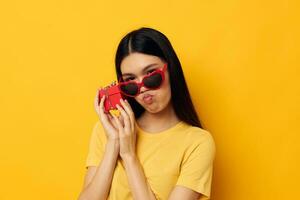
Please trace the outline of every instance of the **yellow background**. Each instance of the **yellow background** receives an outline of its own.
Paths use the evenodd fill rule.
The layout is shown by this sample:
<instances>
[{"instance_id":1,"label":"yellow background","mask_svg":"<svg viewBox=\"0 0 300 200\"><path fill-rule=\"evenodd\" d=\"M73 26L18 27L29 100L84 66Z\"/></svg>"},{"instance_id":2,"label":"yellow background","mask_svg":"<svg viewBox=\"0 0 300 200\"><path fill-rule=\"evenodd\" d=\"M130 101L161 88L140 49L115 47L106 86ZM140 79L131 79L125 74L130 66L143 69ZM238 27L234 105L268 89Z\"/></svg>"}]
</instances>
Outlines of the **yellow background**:
<instances>
[{"instance_id":1,"label":"yellow background","mask_svg":"<svg viewBox=\"0 0 300 200\"><path fill-rule=\"evenodd\" d=\"M217 147L217 151L212 189L212 200L297 199L299 183L299 170L300 111L299 62L296 48L299 44L297 25L299 14L295 12L298 5L291 1L245 1L241 0L207 1L158 1L74 1L58 0L37 1L30 0L0 1L0 108L1 118L0 134L0 200L28 199L33 200L58 200L76 199L80 191L85 171L84 166L88 148L88 142L93 125L98 119L93 107L94 96L97 88L115 79L114 58L117 45L123 36L131 30L144 26L158 29L169 38L179 57L195 104L202 123L214 136Z\"/></svg>"}]
</instances>

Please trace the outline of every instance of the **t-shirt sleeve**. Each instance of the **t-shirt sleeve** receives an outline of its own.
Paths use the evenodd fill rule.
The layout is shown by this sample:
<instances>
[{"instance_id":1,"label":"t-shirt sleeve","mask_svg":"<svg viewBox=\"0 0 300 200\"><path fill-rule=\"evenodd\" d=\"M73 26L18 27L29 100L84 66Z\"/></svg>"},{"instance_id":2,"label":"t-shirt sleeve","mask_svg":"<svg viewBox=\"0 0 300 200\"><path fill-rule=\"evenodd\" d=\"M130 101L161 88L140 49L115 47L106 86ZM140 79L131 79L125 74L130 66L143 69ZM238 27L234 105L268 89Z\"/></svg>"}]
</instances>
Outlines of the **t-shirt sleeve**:
<instances>
[{"instance_id":1,"label":"t-shirt sleeve","mask_svg":"<svg viewBox=\"0 0 300 200\"><path fill-rule=\"evenodd\" d=\"M215 155L215 144L212 136L209 131L205 131L205 132L200 138L193 142L187 150L182 162L180 173L176 185L184 186L202 194L199 200L210 199L211 188L213 169L213 162Z\"/></svg>"},{"instance_id":2,"label":"t-shirt sleeve","mask_svg":"<svg viewBox=\"0 0 300 200\"><path fill-rule=\"evenodd\" d=\"M97 121L94 125L93 129L92 130L89 142L88 153L86 159L86 161L85 166L87 170L88 165L89 166L98 166L102 158L104 152L103 147L104 147L103 144L104 143L102 139L101 134L103 134L103 131L102 126L100 121Z\"/></svg>"}]
</instances>

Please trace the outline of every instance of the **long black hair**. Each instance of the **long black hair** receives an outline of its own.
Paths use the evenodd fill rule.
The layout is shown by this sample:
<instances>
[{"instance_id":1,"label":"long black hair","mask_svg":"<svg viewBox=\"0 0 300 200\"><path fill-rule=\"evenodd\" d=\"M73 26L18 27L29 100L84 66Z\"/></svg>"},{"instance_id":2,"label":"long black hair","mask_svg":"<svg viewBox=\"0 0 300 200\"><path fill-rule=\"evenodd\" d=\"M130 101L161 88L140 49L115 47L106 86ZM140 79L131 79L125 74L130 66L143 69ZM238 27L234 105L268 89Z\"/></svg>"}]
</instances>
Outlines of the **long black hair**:
<instances>
[{"instance_id":1,"label":"long black hair","mask_svg":"<svg viewBox=\"0 0 300 200\"><path fill-rule=\"evenodd\" d=\"M146 27L142 27L132 31L125 35L120 42L117 49L115 59L115 64L118 81L122 75L120 67L122 60L131 53L137 52L140 53L156 56L168 63L168 68L170 80L171 90L171 99L172 103L175 113L179 119L193 126L197 127L202 128L201 124L195 109L192 102L182 69L180 62L170 42L166 36L159 31L152 28ZM130 97L126 97L132 108L134 112L136 119L140 117L145 110L135 99Z\"/></svg>"}]
</instances>

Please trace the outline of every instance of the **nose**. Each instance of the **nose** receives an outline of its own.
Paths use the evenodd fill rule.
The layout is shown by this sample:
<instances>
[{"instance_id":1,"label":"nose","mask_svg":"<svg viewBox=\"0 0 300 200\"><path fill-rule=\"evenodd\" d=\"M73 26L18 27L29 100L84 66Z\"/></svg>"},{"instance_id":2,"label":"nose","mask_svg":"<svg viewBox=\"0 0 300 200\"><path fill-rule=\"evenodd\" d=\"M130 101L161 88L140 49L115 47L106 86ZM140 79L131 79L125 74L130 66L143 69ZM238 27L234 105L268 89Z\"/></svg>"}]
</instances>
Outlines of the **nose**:
<instances>
[{"instance_id":1,"label":"nose","mask_svg":"<svg viewBox=\"0 0 300 200\"><path fill-rule=\"evenodd\" d=\"M141 94L147 91L148 89L143 86L140 88L140 92Z\"/></svg>"},{"instance_id":2,"label":"nose","mask_svg":"<svg viewBox=\"0 0 300 200\"><path fill-rule=\"evenodd\" d=\"M143 93L148 90L148 89L143 86L141 86L140 91L140 93ZM143 77L139 77L137 81L140 83L142 83Z\"/></svg>"}]
</instances>

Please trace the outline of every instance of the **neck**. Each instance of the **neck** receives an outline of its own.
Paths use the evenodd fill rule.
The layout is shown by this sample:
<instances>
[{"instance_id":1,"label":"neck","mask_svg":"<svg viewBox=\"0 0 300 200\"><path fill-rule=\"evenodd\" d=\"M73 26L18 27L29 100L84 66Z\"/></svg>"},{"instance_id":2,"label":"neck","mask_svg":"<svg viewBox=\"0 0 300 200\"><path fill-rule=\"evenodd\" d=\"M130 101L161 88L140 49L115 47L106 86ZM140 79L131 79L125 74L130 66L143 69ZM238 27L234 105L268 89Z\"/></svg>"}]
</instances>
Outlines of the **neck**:
<instances>
[{"instance_id":1,"label":"neck","mask_svg":"<svg viewBox=\"0 0 300 200\"><path fill-rule=\"evenodd\" d=\"M180 121L176 115L172 105L171 102L170 102L166 108L161 111L157 113L151 113L146 110L145 111L137 121L138 125L146 131L149 132L159 132L168 128L171 127L176 124Z\"/></svg>"}]
</instances>

